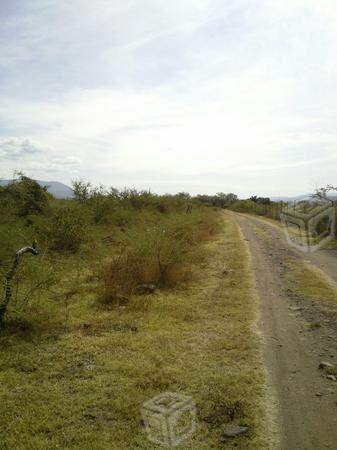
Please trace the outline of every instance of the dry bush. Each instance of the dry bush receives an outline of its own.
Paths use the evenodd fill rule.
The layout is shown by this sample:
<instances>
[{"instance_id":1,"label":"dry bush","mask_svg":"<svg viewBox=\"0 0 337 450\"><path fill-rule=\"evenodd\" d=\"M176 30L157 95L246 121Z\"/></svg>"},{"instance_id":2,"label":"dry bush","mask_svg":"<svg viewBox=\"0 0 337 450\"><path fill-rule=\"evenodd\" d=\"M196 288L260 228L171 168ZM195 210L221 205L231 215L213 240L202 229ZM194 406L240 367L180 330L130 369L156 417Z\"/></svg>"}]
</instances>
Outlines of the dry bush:
<instances>
[{"instance_id":1,"label":"dry bush","mask_svg":"<svg viewBox=\"0 0 337 450\"><path fill-rule=\"evenodd\" d=\"M123 251L112 259L108 265L104 268L103 275L102 291L100 295L101 302L108 304L119 304L132 296L139 285L144 284L153 284L160 287L173 287L192 278L193 270L193 265L203 260L205 252L197 244L213 235L218 229L217 216L207 211L207 215L203 211L192 214L177 214L153 223L153 216L149 217L150 226L146 226L146 221L142 221L125 232L123 236Z\"/></svg>"},{"instance_id":2,"label":"dry bush","mask_svg":"<svg viewBox=\"0 0 337 450\"><path fill-rule=\"evenodd\" d=\"M170 224L170 233L177 239L182 239L187 241L191 245L196 245L203 241L204 241L215 235L219 230L219 217L216 212L203 209L199 209L194 211L192 214L173 217Z\"/></svg>"},{"instance_id":3,"label":"dry bush","mask_svg":"<svg viewBox=\"0 0 337 450\"><path fill-rule=\"evenodd\" d=\"M112 304L121 305L134 294L137 286L144 284L152 284L159 286L172 287L190 278L191 271L189 267L183 264L172 261L161 262L155 255L145 257L137 256L130 251L130 253L125 253L115 257L112 260L104 269L103 276L103 289L100 296L100 301L105 304Z\"/></svg>"},{"instance_id":4,"label":"dry bush","mask_svg":"<svg viewBox=\"0 0 337 450\"><path fill-rule=\"evenodd\" d=\"M165 274L165 285L168 287L173 287L181 283L187 282L193 278L193 264L173 264L168 267Z\"/></svg>"},{"instance_id":5,"label":"dry bush","mask_svg":"<svg viewBox=\"0 0 337 450\"><path fill-rule=\"evenodd\" d=\"M103 275L103 288L100 297L100 302L107 304L120 304L121 299L130 297L137 285L137 281L139 278L139 266L132 261L127 254L120 254L112 259L110 263L104 268Z\"/></svg>"}]
</instances>

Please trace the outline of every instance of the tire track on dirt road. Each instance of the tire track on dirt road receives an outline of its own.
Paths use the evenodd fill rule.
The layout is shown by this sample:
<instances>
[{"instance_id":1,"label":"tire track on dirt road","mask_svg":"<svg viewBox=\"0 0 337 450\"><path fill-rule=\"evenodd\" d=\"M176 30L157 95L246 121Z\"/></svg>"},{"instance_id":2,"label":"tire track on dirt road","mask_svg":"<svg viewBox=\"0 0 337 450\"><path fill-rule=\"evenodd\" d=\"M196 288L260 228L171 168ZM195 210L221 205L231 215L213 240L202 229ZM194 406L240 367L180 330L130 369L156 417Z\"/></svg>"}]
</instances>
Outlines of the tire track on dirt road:
<instances>
[{"instance_id":1,"label":"tire track on dirt road","mask_svg":"<svg viewBox=\"0 0 337 450\"><path fill-rule=\"evenodd\" d=\"M302 261L309 261L337 281L337 258L333 252L319 251L312 255L304 254L288 245L281 228L262 220L242 214L227 212L239 225L250 249L252 268L260 301L260 328L264 337L264 357L272 389L275 393L278 407L278 421L282 450L304 450L337 449L337 382L327 380L317 368L322 360L337 362L337 303L329 306L329 310L318 302L312 302L296 297L291 290L285 289L284 281L287 269L287 262L289 258ZM306 327L308 317L313 318L318 317L322 326L316 329Z\"/></svg>"}]
</instances>

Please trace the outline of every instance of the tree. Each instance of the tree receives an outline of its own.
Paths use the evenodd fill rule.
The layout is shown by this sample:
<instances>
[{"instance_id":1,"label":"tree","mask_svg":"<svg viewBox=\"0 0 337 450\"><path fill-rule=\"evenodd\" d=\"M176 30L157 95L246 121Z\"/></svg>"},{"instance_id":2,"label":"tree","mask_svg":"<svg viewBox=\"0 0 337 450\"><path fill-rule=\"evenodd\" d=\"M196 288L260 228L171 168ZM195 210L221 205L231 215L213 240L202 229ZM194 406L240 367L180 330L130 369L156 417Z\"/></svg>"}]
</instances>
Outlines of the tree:
<instances>
[{"instance_id":1,"label":"tree","mask_svg":"<svg viewBox=\"0 0 337 450\"><path fill-rule=\"evenodd\" d=\"M90 182L86 182L83 180L72 180L72 182L71 182L74 195L75 199L80 202L83 203L89 199L92 193L92 186Z\"/></svg>"},{"instance_id":2,"label":"tree","mask_svg":"<svg viewBox=\"0 0 337 450\"><path fill-rule=\"evenodd\" d=\"M12 201L18 216L25 217L31 214L38 214L44 211L48 205L51 195L46 192L46 187L42 187L34 180L24 175L23 173L19 172L19 179L12 182L2 190L2 194L7 198L9 202Z\"/></svg>"},{"instance_id":3,"label":"tree","mask_svg":"<svg viewBox=\"0 0 337 450\"><path fill-rule=\"evenodd\" d=\"M315 193L311 196L314 198L323 199L328 199L328 196L329 192L333 191L337 191L337 187L335 187L331 185L327 185L327 186L320 188L316 189Z\"/></svg>"},{"instance_id":4,"label":"tree","mask_svg":"<svg viewBox=\"0 0 337 450\"><path fill-rule=\"evenodd\" d=\"M271 202L270 198L266 197L259 197L255 195L252 196L248 199L252 201L255 203L265 205L269 205Z\"/></svg>"},{"instance_id":5,"label":"tree","mask_svg":"<svg viewBox=\"0 0 337 450\"><path fill-rule=\"evenodd\" d=\"M222 208L225 208L229 206L235 202L238 198L236 194L230 193L225 194L225 193L220 192L216 194L216 206L218 206Z\"/></svg>"}]
</instances>

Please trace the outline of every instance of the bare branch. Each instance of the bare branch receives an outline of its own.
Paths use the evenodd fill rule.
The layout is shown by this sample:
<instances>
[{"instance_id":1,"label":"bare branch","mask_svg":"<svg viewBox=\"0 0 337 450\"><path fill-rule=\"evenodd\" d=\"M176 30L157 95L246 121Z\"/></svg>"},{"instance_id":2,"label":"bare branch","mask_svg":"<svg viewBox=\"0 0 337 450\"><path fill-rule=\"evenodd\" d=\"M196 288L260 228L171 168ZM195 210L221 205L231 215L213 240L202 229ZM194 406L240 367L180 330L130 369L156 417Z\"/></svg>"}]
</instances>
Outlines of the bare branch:
<instances>
[{"instance_id":1,"label":"bare branch","mask_svg":"<svg viewBox=\"0 0 337 450\"><path fill-rule=\"evenodd\" d=\"M39 252L37 248L37 243L38 242L34 241L31 247L27 246L20 249L16 252L14 260L11 268L5 277L4 290L4 298L0 307L0 328L2 327L4 319L5 314L9 303L12 296L12 290L11 283L18 269L22 256L27 253L30 253L38 256Z\"/></svg>"}]
</instances>

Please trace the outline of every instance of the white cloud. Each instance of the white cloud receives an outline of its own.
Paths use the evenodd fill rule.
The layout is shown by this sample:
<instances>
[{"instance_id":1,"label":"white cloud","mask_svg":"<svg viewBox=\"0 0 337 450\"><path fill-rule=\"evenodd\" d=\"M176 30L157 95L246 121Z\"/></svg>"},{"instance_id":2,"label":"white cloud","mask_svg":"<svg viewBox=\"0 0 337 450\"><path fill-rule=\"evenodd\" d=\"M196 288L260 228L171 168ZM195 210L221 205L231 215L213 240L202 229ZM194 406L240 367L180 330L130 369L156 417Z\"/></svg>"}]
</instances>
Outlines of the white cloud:
<instances>
[{"instance_id":1,"label":"white cloud","mask_svg":"<svg viewBox=\"0 0 337 450\"><path fill-rule=\"evenodd\" d=\"M64 158L56 158L51 161L51 165L60 168L62 168L74 166L78 166L81 164L81 160L82 159L71 156L68 156Z\"/></svg>"},{"instance_id":2,"label":"white cloud","mask_svg":"<svg viewBox=\"0 0 337 450\"><path fill-rule=\"evenodd\" d=\"M16 160L19 158L23 158L30 157L34 155L39 154L43 149L37 144L30 141L29 139L25 138L10 137L8 138L0 138L0 157L4 159L11 160Z\"/></svg>"},{"instance_id":3,"label":"white cloud","mask_svg":"<svg viewBox=\"0 0 337 450\"><path fill-rule=\"evenodd\" d=\"M264 194L290 193L310 189L310 183L332 183L337 141L335 109L337 98L335 55L337 51L337 7L333 0L252 1L188 0L169 2L162 0L127 1L119 4L104 0L93 3L85 0L57 1L37 0L4 22L4 39L0 45L0 62L8 73L0 90L0 121L13 137L4 136L0 142L0 157L6 157L6 169L12 170L20 158L22 169L38 171L41 179L44 171L56 170L62 181L69 181L71 171L77 170L95 182L125 185L136 181L136 187L153 186L158 190L198 190L198 184L204 191L237 189L242 196L254 192ZM26 138L44 153L36 156L34 165L22 143ZM33 85L35 96L27 87ZM9 160L10 149L14 156Z\"/></svg>"}]
</instances>

